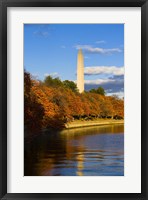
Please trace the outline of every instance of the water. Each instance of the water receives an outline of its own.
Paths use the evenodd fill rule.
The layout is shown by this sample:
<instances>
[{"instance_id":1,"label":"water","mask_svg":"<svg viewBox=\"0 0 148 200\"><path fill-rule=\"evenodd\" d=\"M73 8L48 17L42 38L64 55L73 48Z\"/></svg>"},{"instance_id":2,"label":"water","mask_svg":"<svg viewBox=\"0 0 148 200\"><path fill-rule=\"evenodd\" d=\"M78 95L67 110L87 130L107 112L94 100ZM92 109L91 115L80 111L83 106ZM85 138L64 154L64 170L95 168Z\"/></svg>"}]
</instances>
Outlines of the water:
<instances>
[{"instance_id":1,"label":"water","mask_svg":"<svg viewBox=\"0 0 148 200\"><path fill-rule=\"evenodd\" d=\"M25 143L25 160L24 175L27 176L124 176L124 125L112 125L110 126L99 126L95 127L83 128L68 130L57 133L48 133L39 136L32 141Z\"/></svg>"}]
</instances>

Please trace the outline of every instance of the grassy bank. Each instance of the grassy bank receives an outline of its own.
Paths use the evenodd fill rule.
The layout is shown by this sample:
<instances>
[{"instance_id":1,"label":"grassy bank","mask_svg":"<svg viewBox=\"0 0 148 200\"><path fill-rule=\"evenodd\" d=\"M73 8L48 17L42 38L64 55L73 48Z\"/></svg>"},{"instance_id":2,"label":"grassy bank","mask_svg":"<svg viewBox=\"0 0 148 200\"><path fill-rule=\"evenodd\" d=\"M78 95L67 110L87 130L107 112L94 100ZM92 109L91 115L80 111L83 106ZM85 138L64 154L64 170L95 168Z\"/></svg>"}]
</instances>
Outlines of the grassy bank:
<instances>
[{"instance_id":1,"label":"grassy bank","mask_svg":"<svg viewBox=\"0 0 148 200\"><path fill-rule=\"evenodd\" d=\"M76 120L72 122L66 124L66 129L70 129L74 128L85 127L95 126L106 125L123 124L124 124L124 120L120 120L108 119L96 119L98 120L84 121Z\"/></svg>"}]
</instances>

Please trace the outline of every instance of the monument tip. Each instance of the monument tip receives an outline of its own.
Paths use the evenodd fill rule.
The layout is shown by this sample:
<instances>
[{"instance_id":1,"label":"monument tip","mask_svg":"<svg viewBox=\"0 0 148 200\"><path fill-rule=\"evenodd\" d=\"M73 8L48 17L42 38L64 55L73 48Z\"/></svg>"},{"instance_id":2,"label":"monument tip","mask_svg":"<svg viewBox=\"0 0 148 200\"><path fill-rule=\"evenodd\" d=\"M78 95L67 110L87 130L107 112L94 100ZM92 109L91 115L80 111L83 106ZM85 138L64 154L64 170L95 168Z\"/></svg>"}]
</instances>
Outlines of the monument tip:
<instances>
[{"instance_id":1,"label":"monument tip","mask_svg":"<svg viewBox=\"0 0 148 200\"><path fill-rule=\"evenodd\" d=\"M82 54L82 49L80 48L78 52L78 54Z\"/></svg>"}]
</instances>

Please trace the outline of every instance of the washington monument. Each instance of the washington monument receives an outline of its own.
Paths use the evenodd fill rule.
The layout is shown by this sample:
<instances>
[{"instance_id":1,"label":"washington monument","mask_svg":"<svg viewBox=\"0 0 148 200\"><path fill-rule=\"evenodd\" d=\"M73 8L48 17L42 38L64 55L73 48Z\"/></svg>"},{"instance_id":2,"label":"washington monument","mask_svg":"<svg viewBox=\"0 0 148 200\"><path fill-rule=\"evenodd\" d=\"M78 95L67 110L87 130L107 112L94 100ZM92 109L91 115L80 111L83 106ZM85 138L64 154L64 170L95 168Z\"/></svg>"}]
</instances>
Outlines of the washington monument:
<instances>
[{"instance_id":1,"label":"washington monument","mask_svg":"<svg viewBox=\"0 0 148 200\"><path fill-rule=\"evenodd\" d=\"M83 54L81 49L80 48L78 52L77 63L77 88L78 88L80 93L82 93L84 90L84 63Z\"/></svg>"}]
</instances>

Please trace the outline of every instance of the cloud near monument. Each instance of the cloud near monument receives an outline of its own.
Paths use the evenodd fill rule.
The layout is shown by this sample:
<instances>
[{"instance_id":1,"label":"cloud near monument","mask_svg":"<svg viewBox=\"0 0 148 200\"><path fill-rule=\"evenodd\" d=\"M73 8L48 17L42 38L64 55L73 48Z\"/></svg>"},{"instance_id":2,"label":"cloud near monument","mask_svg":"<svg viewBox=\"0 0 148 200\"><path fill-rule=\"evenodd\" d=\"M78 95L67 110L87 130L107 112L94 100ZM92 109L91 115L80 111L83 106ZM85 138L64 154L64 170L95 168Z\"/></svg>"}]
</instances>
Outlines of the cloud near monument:
<instances>
[{"instance_id":1,"label":"cloud near monument","mask_svg":"<svg viewBox=\"0 0 148 200\"><path fill-rule=\"evenodd\" d=\"M110 66L94 66L90 67L85 67L84 70L84 74L87 75L93 75L106 74L121 75L125 74L124 73L124 67Z\"/></svg>"},{"instance_id":2,"label":"cloud near monument","mask_svg":"<svg viewBox=\"0 0 148 200\"><path fill-rule=\"evenodd\" d=\"M114 82L117 80L107 79L99 79L95 80L85 80L85 84L94 85L94 84L98 85L102 85L108 83L109 84Z\"/></svg>"},{"instance_id":3,"label":"cloud near monument","mask_svg":"<svg viewBox=\"0 0 148 200\"><path fill-rule=\"evenodd\" d=\"M90 45L76 45L75 48L77 49L81 49L88 53L92 53L97 54L95 53L100 54L108 54L119 53L123 51L119 48L104 48L94 47Z\"/></svg>"},{"instance_id":4,"label":"cloud near monument","mask_svg":"<svg viewBox=\"0 0 148 200\"><path fill-rule=\"evenodd\" d=\"M121 97L121 99L124 95L124 75L120 75L120 76L115 75L113 76L105 79L89 80L85 80L85 90L87 90L87 91L91 89L92 88L98 88L98 86L102 86L105 90L108 95L112 95L115 94Z\"/></svg>"}]
</instances>

